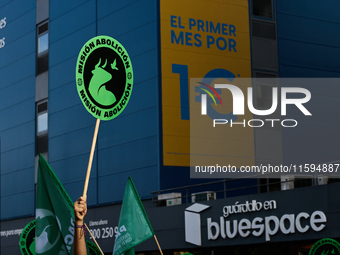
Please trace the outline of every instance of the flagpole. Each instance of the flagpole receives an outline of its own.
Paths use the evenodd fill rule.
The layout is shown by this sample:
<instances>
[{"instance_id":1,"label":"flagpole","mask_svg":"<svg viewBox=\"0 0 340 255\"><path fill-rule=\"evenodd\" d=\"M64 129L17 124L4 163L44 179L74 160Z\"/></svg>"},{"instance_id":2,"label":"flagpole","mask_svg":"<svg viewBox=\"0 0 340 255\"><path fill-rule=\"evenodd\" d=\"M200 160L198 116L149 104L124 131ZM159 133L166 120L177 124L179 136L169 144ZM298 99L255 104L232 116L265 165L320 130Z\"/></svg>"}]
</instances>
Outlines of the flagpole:
<instances>
[{"instance_id":1,"label":"flagpole","mask_svg":"<svg viewBox=\"0 0 340 255\"><path fill-rule=\"evenodd\" d=\"M154 235L154 240L155 238L156 243L161 254L162 255L163 255L163 253L157 239L156 235Z\"/></svg>"},{"instance_id":2,"label":"flagpole","mask_svg":"<svg viewBox=\"0 0 340 255\"><path fill-rule=\"evenodd\" d=\"M91 236L95 243L99 249L102 255L104 255L104 254L100 247L96 241L94 237L86 224L84 223L85 226L87 230Z\"/></svg>"},{"instance_id":3,"label":"flagpole","mask_svg":"<svg viewBox=\"0 0 340 255\"><path fill-rule=\"evenodd\" d=\"M88 165L85 182L84 186L83 197L85 197L87 193L88 186L90 175L92 164L94 153L97 138L99 127L100 121L101 120L97 118L92 144L91 149Z\"/></svg>"}]
</instances>

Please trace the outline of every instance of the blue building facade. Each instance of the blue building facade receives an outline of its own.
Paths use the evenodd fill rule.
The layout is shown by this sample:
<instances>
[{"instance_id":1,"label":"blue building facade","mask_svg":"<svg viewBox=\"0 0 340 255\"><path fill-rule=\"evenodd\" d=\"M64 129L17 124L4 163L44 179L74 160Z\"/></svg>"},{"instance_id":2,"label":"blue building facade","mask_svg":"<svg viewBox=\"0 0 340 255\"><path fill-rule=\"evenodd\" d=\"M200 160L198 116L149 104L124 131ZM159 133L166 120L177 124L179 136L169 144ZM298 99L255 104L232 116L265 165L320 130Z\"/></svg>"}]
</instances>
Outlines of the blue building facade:
<instances>
[{"instance_id":1,"label":"blue building facade","mask_svg":"<svg viewBox=\"0 0 340 255\"><path fill-rule=\"evenodd\" d=\"M125 184L123 180L132 175L141 188L141 196L150 196L150 191L160 190L159 179L160 162L159 157L159 80L157 18L157 3L153 1L134 1L122 3L86 1L76 3L51 1L49 5L48 34L48 160L72 198L76 199L82 193L94 129L95 119L85 111L76 92L75 79L75 66L78 53L85 41L97 35L105 34L115 38L125 46L132 60L135 77L133 94L128 108L115 121L101 122L91 174L88 202L90 206L121 201ZM36 2L22 4L18 1L9 1L3 4L1 13L6 14L6 25L3 29L6 44L1 53L2 91L3 101L1 113L3 121L1 125L2 168L2 219L34 215L35 187L35 143L36 113L35 109L36 57ZM25 209L19 211L5 207L12 204L22 204ZM18 75L12 70L20 70Z\"/></svg>"},{"instance_id":2,"label":"blue building facade","mask_svg":"<svg viewBox=\"0 0 340 255\"><path fill-rule=\"evenodd\" d=\"M63 0L39 0L35 1L1 0L0 7L0 198L1 205L0 218L3 223L23 219L31 219L35 214L37 162L38 152L43 154L61 181L71 198L75 200L82 194L96 120L84 108L77 93L75 78L76 61L80 50L86 41L98 35L106 35L117 39L129 53L134 71L134 84L131 98L124 112L112 121L101 121L95 151L88 191L88 206L93 209L121 203L127 178L132 176L142 200L151 199L151 192L207 182L212 179L190 179L189 166L181 163L172 165L164 164L164 117L162 92L164 88L162 67L161 12L165 0L130 0L126 1L92 0L69 1ZM340 78L340 34L339 1L274 0L264 1L249 0L247 4L248 12L251 77L259 77L264 74L274 78ZM334 79L325 86L314 84L307 88L311 91L313 100L308 106L313 115L312 119L302 115L298 110L292 111L289 117L302 119L295 130L282 128L273 135L275 144L270 148L257 148L268 134L255 131L254 152L255 164L268 163L298 164L334 162L339 160L339 135L340 121L338 117L340 102L340 88ZM250 179L230 187L255 186L261 182L256 179ZM260 188L254 187L245 191L235 191L237 195L260 193ZM238 5L235 1L229 1L231 6ZM210 1L199 1L206 4L208 9ZM274 152L267 157L261 155ZM282 83L282 87L292 85Z\"/></svg>"},{"instance_id":3,"label":"blue building facade","mask_svg":"<svg viewBox=\"0 0 340 255\"><path fill-rule=\"evenodd\" d=\"M278 51L279 71L279 76L285 78L289 77L296 78L320 78L316 81L309 80L308 88L312 95L313 100L309 106L313 115L311 118L305 117L301 119L301 124L294 131L285 129L282 131L283 149L283 158L288 163L292 162L300 164L309 163L319 163L332 162L338 160L337 149L340 140L337 133L340 123L336 117L337 113L339 97L338 96L339 87L336 78L339 78L340 66L337 60L340 53L338 47L340 39L338 34L330 32L339 30L339 19L334 10L339 7L339 2L322 3L318 1L300 1L296 3L292 1L276 1ZM296 118L300 113L294 111L291 116Z\"/></svg>"},{"instance_id":4,"label":"blue building facade","mask_svg":"<svg viewBox=\"0 0 340 255\"><path fill-rule=\"evenodd\" d=\"M31 2L21 4L19 2L7 1L1 4L1 11L4 15L2 19L6 18L6 25L1 30L2 34L5 39L5 45L2 49L1 54L1 98L2 102L1 111L1 141L2 148L1 153L1 208L6 209L0 214L4 217L15 217L31 215L34 213L34 200L35 196L34 183L34 159L35 135L35 67L36 44L35 13L35 3ZM21 211L9 205L13 203L22 204L25 209ZM20 112L18 119L15 115ZM12 70L18 70L17 74Z\"/></svg>"}]
</instances>

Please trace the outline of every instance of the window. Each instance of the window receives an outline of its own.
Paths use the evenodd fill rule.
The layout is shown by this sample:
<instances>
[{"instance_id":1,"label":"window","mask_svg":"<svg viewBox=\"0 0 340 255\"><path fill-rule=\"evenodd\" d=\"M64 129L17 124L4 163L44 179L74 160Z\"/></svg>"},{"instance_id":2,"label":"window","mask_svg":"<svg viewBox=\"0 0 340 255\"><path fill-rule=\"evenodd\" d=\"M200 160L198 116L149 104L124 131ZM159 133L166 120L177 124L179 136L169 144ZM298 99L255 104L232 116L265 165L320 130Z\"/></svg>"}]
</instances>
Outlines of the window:
<instances>
[{"instance_id":1,"label":"window","mask_svg":"<svg viewBox=\"0 0 340 255\"><path fill-rule=\"evenodd\" d=\"M255 71L254 76L255 76L254 83L256 91L255 101L256 103L256 107L258 107L258 109L270 109L273 103L273 87L274 87L278 88L278 93L277 97L279 101L279 85L277 83L276 75L267 73L259 72ZM278 101L278 104L276 112L277 112L280 105Z\"/></svg>"},{"instance_id":2,"label":"window","mask_svg":"<svg viewBox=\"0 0 340 255\"><path fill-rule=\"evenodd\" d=\"M36 156L40 153L46 153L48 150L48 104L47 100L42 102L38 102L37 104L36 121Z\"/></svg>"},{"instance_id":3,"label":"window","mask_svg":"<svg viewBox=\"0 0 340 255\"><path fill-rule=\"evenodd\" d=\"M261 178L259 179L260 183L260 193L265 193L274 191L278 191L281 190L281 183L279 178Z\"/></svg>"},{"instance_id":4,"label":"window","mask_svg":"<svg viewBox=\"0 0 340 255\"><path fill-rule=\"evenodd\" d=\"M47 125L48 117L47 113L42 113L44 114L40 114L38 115L37 126L37 131L38 135L43 133L46 132L47 132Z\"/></svg>"},{"instance_id":5,"label":"window","mask_svg":"<svg viewBox=\"0 0 340 255\"><path fill-rule=\"evenodd\" d=\"M47 102L42 102L44 103L37 104L37 135L41 135L48 132L48 117L47 106Z\"/></svg>"},{"instance_id":6,"label":"window","mask_svg":"<svg viewBox=\"0 0 340 255\"><path fill-rule=\"evenodd\" d=\"M253 16L261 17L262 18L273 19L273 7L272 0L253 0L252 2Z\"/></svg>"},{"instance_id":7,"label":"window","mask_svg":"<svg viewBox=\"0 0 340 255\"><path fill-rule=\"evenodd\" d=\"M37 67L36 71L37 75L38 75L48 70L48 52L49 48L48 25L48 21L45 21L37 26Z\"/></svg>"},{"instance_id":8,"label":"window","mask_svg":"<svg viewBox=\"0 0 340 255\"><path fill-rule=\"evenodd\" d=\"M294 184L294 188L299 188L311 186L313 185L313 179L311 178L295 178Z\"/></svg>"},{"instance_id":9,"label":"window","mask_svg":"<svg viewBox=\"0 0 340 255\"><path fill-rule=\"evenodd\" d=\"M48 33L46 33L38 37L38 55L40 55L48 51Z\"/></svg>"},{"instance_id":10,"label":"window","mask_svg":"<svg viewBox=\"0 0 340 255\"><path fill-rule=\"evenodd\" d=\"M272 22L256 20L252 20L252 37L263 38L265 39L276 40L276 24Z\"/></svg>"}]
</instances>

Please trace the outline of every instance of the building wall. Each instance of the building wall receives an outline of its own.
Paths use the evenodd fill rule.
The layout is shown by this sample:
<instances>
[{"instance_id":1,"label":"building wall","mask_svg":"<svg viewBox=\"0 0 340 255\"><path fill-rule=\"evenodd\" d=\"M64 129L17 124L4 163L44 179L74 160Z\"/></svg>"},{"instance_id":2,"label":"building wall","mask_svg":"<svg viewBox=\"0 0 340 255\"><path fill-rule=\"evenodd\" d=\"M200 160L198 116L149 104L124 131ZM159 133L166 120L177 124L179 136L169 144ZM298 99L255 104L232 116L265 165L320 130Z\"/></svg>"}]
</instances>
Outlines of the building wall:
<instances>
[{"instance_id":1,"label":"building wall","mask_svg":"<svg viewBox=\"0 0 340 255\"><path fill-rule=\"evenodd\" d=\"M338 33L333 32L340 30L339 17L336 11L340 6L340 2L331 0L324 2L318 0L308 1L295 1L291 0L287 1L279 0L276 3L278 46L280 77L339 77L340 73L340 65L338 60L340 53L339 45L340 41L340 37Z\"/></svg>"},{"instance_id":2,"label":"building wall","mask_svg":"<svg viewBox=\"0 0 340 255\"><path fill-rule=\"evenodd\" d=\"M34 166L35 138L35 71L36 39L35 20L36 16L35 1L1 1L0 6L0 19L6 18L6 26L0 30L0 37L5 39L5 46L0 49L0 114L1 178L1 218L3 219L26 216L34 214L34 199L35 195L34 190ZM20 209L16 206L12 205L20 205Z\"/></svg>"},{"instance_id":3,"label":"building wall","mask_svg":"<svg viewBox=\"0 0 340 255\"><path fill-rule=\"evenodd\" d=\"M338 113L340 88L336 80L328 78L340 78L340 66L339 62L340 54L340 35L333 31L340 31L340 21L336 11L340 6L339 1L328 1L324 2L316 0L310 1L281 1L276 1L278 49L279 72L281 78L321 78L304 82L303 86L311 92L312 97L306 106L313 116L304 116L297 108L289 107L289 118L299 119L299 125L293 129L282 129L283 157L285 164L292 163L302 164L309 163L322 163L340 160L336 149L340 141L338 133L340 122L337 117ZM301 82L297 82L293 85L289 79L286 83L282 83L281 86L301 86Z\"/></svg>"}]
</instances>

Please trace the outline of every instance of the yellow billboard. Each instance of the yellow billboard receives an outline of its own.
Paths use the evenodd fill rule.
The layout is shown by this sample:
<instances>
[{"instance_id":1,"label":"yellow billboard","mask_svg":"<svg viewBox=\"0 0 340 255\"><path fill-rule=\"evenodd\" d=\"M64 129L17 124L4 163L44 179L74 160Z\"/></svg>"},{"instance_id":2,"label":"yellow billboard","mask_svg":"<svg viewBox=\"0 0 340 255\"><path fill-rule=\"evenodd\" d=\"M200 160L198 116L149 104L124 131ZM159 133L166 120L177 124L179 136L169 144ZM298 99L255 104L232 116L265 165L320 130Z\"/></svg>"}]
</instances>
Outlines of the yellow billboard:
<instances>
[{"instance_id":1,"label":"yellow billboard","mask_svg":"<svg viewBox=\"0 0 340 255\"><path fill-rule=\"evenodd\" d=\"M219 78L220 82L230 82L235 78L251 77L250 41L249 26L248 1L232 0L215 1L203 0L160 0L161 37L162 90L163 156L163 165L168 166L190 166L190 158L191 154L190 145L190 107L197 91L190 84L190 78L197 78L202 80L214 77ZM250 127L241 131L231 130L229 135L233 136L232 143L228 146L247 155L249 165L254 161L253 131ZM232 104L225 103L223 107L228 107L232 110ZM246 94L246 87L239 88ZM209 134L205 134L204 138L209 140ZM244 148L246 144L247 149L239 149L240 145ZM198 108L201 103L197 102ZM242 140L242 145L238 142ZM212 154L217 153L212 150Z\"/></svg>"}]
</instances>

